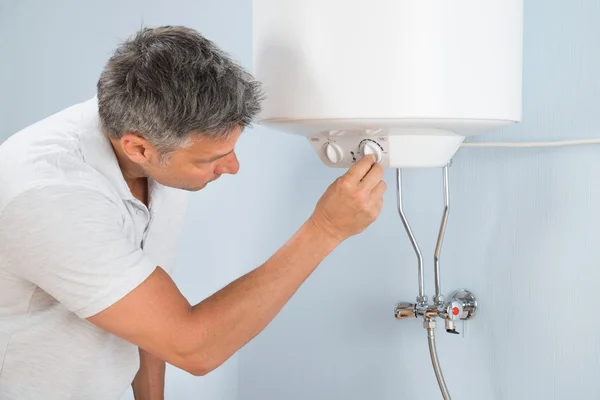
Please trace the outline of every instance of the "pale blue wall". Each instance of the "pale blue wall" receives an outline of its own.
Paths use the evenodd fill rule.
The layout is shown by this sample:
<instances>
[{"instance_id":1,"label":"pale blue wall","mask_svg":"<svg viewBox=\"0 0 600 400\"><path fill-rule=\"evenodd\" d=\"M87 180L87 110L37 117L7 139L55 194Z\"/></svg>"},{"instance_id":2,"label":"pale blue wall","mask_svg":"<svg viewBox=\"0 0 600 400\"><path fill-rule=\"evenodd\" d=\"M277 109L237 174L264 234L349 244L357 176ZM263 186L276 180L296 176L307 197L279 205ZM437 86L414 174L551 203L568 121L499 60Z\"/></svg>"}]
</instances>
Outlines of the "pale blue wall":
<instances>
[{"instance_id":1,"label":"pale blue wall","mask_svg":"<svg viewBox=\"0 0 600 400\"><path fill-rule=\"evenodd\" d=\"M451 336L438 327L440 357L451 394L459 400L495 400L564 399L595 400L600 398L600 323L596 310L600 278L600 145L549 149L461 149L451 169L451 209L441 265L444 293L465 285L476 292L481 302L480 314L468 325L466 337ZM333 400L428 400L441 398L430 364L425 331L417 321L395 321L391 311L396 300L413 301L416 295L416 259L395 208L394 171L387 171L389 189L381 218L364 234L345 243L326 260L269 328L241 352L240 400ZM600 1L525 0L524 115L521 125L476 139L484 141L509 140L534 141L600 137ZM279 154L271 153L263 163L278 166L277 175L266 169L257 190L268 195L263 205L255 204L259 213L243 223L258 223L269 207L272 215L265 222L268 234L256 240L257 251L271 252L309 213L318 194L338 173L320 165L307 142L270 133L260 134L283 148ZM441 215L441 171L407 171L405 180L406 210L426 256L426 291L432 298L432 256Z\"/></svg>"}]
</instances>

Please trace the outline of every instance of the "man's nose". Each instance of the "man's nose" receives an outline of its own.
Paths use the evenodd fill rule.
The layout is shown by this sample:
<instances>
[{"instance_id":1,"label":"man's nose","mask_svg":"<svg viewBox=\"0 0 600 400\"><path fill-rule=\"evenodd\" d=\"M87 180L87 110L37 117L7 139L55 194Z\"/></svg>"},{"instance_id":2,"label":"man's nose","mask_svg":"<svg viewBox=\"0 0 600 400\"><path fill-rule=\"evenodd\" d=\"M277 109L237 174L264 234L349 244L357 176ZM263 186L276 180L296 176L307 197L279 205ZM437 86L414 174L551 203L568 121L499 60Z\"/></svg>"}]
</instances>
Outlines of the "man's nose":
<instances>
[{"instance_id":1,"label":"man's nose","mask_svg":"<svg viewBox=\"0 0 600 400\"><path fill-rule=\"evenodd\" d=\"M227 156L223 159L223 163L220 164L216 171L218 175L225 174L237 174L239 170L240 166L239 161L235 152L233 152Z\"/></svg>"}]
</instances>

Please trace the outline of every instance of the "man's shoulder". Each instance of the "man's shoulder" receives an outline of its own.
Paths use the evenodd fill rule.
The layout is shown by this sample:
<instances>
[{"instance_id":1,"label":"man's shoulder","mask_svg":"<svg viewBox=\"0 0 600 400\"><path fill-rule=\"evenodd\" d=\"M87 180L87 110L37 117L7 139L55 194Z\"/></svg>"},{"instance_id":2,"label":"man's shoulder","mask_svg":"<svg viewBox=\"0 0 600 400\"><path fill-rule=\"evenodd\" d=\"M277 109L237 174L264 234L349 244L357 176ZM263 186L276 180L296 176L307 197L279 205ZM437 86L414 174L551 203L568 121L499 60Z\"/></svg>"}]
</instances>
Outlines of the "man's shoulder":
<instances>
[{"instance_id":1,"label":"man's shoulder","mask_svg":"<svg viewBox=\"0 0 600 400\"><path fill-rule=\"evenodd\" d=\"M19 190L14 191L12 197L4 196L0 198L3 202L0 211L0 218L8 214L17 219L24 213L37 213L41 216L45 214L72 214L84 216L89 215L95 215L99 216L113 214L116 210L119 216L121 207L118 200L108 195L96 186L83 182L48 181L41 184L20 185Z\"/></svg>"},{"instance_id":2,"label":"man's shoulder","mask_svg":"<svg viewBox=\"0 0 600 400\"><path fill-rule=\"evenodd\" d=\"M85 121L80 121L82 112L87 103L81 103L65 109L33 124L14 134L0 145L0 214L6 205L27 191L32 196L42 188L47 192L53 189L64 190L70 188L102 188L104 181L97 171L87 165L82 155L79 139L79 134Z\"/></svg>"},{"instance_id":3,"label":"man's shoulder","mask_svg":"<svg viewBox=\"0 0 600 400\"><path fill-rule=\"evenodd\" d=\"M60 110L33 123L21 129L10 136L4 142L0 142L0 153L4 156L0 161L4 160L8 157L21 154L23 151L40 150L58 150L63 146L73 145L73 139L76 139L83 123L82 118L86 110L95 107L94 99L78 103ZM34 154L30 152L30 156Z\"/></svg>"},{"instance_id":4,"label":"man's shoulder","mask_svg":"<svg viewBox=\"0 0 600 400\"><path fill-rule=\"evenodd\" d=\"M71 159L67 156L58 156L52 159L40 159L29 162L16 162L12 164L0 163L0 188L0 215L9 204L20 200L31 202L38 199L42 203L50 201L55 197L61 197L65 199L76 199L92 195L97 195L114 202L117 198L111 191L104 182L100 174L80 160Z\"/></svg>"}]
</instances>

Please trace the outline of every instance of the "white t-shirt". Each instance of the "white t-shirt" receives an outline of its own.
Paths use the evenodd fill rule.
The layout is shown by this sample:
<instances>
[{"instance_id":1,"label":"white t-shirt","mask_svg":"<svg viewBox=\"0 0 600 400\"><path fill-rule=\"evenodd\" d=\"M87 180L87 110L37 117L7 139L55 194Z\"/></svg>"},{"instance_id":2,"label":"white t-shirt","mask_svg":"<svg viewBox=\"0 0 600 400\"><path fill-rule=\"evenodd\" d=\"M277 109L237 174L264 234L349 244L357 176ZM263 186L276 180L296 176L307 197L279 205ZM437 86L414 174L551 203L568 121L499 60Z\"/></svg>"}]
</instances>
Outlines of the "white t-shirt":
<instances>
[{"instance_id":1,"label":"white t-shirt","mask_svg":"<svg viewBox=\"0 0 600 400\"><path fill-rule=\"evenodd\" d=\"M0 400L60 399L95 400L119 399L130 385L139 367L138 347L96 327L84 320L115 303L147 278L158 265L169 272L174 264L178 241L183 226L187 193L150 182L150 208L133 197L122 175L110 143L99 130L97 99L92 99L55 114L19 132L0 145Z\"/></svg>"}]
</instances>

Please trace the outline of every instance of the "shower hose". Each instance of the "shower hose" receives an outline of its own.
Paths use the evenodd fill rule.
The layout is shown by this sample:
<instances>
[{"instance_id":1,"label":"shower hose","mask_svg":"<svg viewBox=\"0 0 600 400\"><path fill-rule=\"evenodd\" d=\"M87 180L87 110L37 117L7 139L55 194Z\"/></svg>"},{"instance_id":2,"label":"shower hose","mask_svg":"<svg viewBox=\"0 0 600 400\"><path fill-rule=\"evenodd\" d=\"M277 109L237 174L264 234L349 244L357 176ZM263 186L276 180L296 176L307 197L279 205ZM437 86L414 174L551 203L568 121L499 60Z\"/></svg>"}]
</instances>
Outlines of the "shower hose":
<instances>
[{"instance_id":1,"label":"shower hose","mask_svg":"<svg viewBox=\"0 0 600 400\"><path fill-rule=\"evenodd\" d=\"M451 398L446 385L441 369L438 358L436 346L435 335L435 329L432 327L428 327L427 332L429 348L431 359L434 371L444 400L450 400Z\"/></svg>"}]
</instances>

